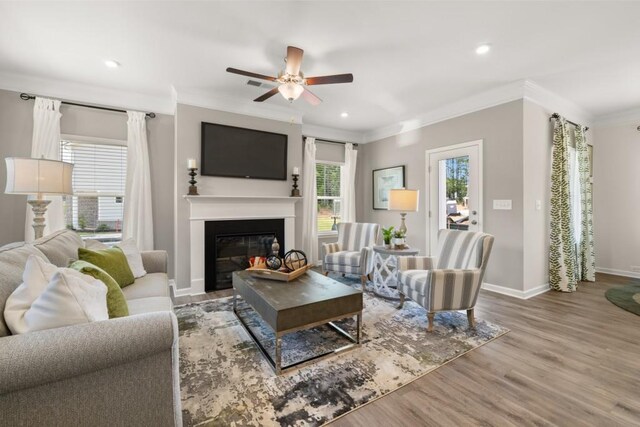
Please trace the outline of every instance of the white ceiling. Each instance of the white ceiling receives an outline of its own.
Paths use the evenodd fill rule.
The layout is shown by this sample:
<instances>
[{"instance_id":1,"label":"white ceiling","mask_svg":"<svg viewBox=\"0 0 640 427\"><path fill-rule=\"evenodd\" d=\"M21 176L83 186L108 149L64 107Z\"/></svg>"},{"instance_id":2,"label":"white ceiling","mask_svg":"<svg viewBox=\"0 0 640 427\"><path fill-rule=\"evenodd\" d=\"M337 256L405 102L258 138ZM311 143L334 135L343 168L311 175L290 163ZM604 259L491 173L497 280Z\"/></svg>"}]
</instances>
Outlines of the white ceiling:
<instances>
[{"instance_id":1,"label":"white ceiling","mask_svg":"<svg viewBox=\"0 0 640 427\"><path fill-rule=\"evenodd\" d=\"M292 105L277 95L257 108L302 112L305 123L360 132L367 132L422 115L449 103L526 78L578 105L593 117L607 115L640 107L640 2L595 1L591 2L512 2L399 2L304 1L214 2L22 2L0 2L0 74L17 78L44 78L171 99L173 86L179 94L196 94L201 99L231 99L248 104L264 91L246 85L246 78L224 72L228 66L274 76L282 66L287 44L306 50L302 69L307 76L353 72L355 83L311 88L325 102L313 108L300 99ZM475 55L475 47L482 43L491 43L492 51L484 56ZM122 63L121 69L106 69L104 59L114 59ZM347 120L340 117L342 111L350 112Z\"/></svg>"}]
</instances>

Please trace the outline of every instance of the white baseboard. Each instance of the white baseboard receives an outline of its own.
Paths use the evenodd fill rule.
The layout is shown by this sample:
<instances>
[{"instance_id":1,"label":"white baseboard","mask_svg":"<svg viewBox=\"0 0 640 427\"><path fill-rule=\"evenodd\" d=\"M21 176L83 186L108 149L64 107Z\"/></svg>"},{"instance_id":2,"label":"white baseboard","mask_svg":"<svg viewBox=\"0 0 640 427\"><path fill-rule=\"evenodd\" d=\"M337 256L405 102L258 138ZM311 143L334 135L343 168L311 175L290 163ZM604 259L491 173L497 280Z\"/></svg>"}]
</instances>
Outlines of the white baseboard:
<instances>
[{"instance_id":1,"label":"white baseboard","mask_svg":"<svg viewBox=\"0 0 640 427\"><path fill-rule=\"evenodd\" d=\"M548 284L544 284L526 291L518 290L497 285L487 283L483 281L482 288L488 291L497 293L521 299L528 299L546 292L550 289Z\"/></svg>"},{"instance_id":2,"label":"white baseboard","mask_svg":"<svg viewBox=\"0 0 640 427\"><path fill-rule=\"evenodd\" d=\"M189 288L185 288L179 289L176 287L175 280L170 278L169 283L170 287L173 288L173 296L176 297L188 296L192 295L192 290L189 286Z\"/></svg>"},{"instance_id":3,"label":"white baseboard","mask_svg":"<svg viewBox=\"0 0 640 427\"><path fill-rule=\"evenodd\" d=\"M601 267L596 267L596 272L599 273L609 274L614 275L633 278L640 278L640 273L632 271L613 269Z\"/></svg>"}]
</instances>

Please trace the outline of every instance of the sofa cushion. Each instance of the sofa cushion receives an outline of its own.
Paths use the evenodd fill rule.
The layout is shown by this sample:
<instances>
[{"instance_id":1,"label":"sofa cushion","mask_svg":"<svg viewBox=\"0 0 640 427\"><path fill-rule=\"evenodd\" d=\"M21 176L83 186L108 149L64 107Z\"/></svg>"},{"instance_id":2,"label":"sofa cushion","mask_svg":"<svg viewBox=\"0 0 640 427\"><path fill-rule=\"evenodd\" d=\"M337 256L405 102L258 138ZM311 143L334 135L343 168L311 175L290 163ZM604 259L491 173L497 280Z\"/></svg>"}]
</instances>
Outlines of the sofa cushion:
<instances>
[{"instance_id":1,"label":"sofa cushion","mask_svg":"<svg viewBox=\"0 0 640 427\"><path fill-rule=\"evenodd\" d=\"M142 314L147 313L165 311L172 311L172 307L173 308L171 299L168 297L150 297L146 298L141 298L128 301L129 311L130 315Z\"/></svg>"},{"instance_id":2,"label":"sofa cushion","mask_svg":"<svg viewBox=\"0 0 640 427\"><path fill-rule=\"evenodd\" d=\"M170 297L169 291L168 276L164 273L150 273L136 280L133 284L122 289L125 297L128 300L151 297Z\"/></svg>"},{"instance_id":3,"label":"sofa cushion","mask_svg":"<svg viewBox=\"0 0 640 427\"><path fill-rule=\"evenodd\" d=\"M71 230L60 230L39 239L33 242L33 246L40 250L47 258L49 262L59 267L67 267L70 262L78 259L78 248L84 247L84 243L78 234Z\"/></svg>"},{"instance_id":4,"label":"sofa cushion","mask_svg":"<svg viewBox=\"0 0 640 427\"><path fill-rule=\"evenodd\" d=\"M122 241L115 246L120 248L124 253L127 259L130 268L135 278L139 278L145 276L147 273L144 268L144 267L140 251L137 246L136 242L133 238L129 238Z\"/></svg>"},{"instance_id":5,"label":"sofa cushion","mask_svg":"<svg viewBox=\"0 0 640 427\"><path fill-rule=\"evenodd\" d=\"M126 257L122 249L116 247L100 250L93 250L82 248L78 248L78 259L86 261L103 269L122 287L128 286L134 283L135 278L130 268Z\"/></svg>"},{"instance_id":6,"label":"sofa cushion","mask_svg":"<svg viewBox=\"0 0 640 427\"><path fill-rule=\"evenodd\" d=\"M106 301L107 287L100 281L74 270L66 268L59 268L38 256L31 255L27 261L23 276L23 282L10 296L7 300L4 313L5 321L13 334L19 334L109 319Z\"/></svg>"},{"instance_id":7,"label":"sofa cushion","mask_svg":"<svg viewBox=\"0 0 640 427\"><path fill-rule=\"evenodd\" d=\"M331 253L326 255L324 260L326 264L331 264L351 266L355 267L360 265L361 252L344 251Z\"/></svg>"},{"instance_id":8,"label":"sofa cushion","mask_svg":"<svg viewBox=\"0 0 640 427\"><path fill-rule=\"evenodd\" d=\"M6 301L10 295L22 282L22 277L25 265L30 255L35 255L45 259L47 258L43 253L32 245L21 242L10 244L0 247L0 337L6 336L11 334L5 322L3 315Z\"/></svg>"},{"instance_id":9,"label":"sofa cushion","mask_svg":"<svg viewBox=\"0 0 640 427\"><path fill-rule=\"evenodd\" d=\"M124 317L129 315L127 302L122 290L116 281L104 270L96 266L85 261L77 260L68 267L90 276L98 280L107 286L107 306L110 318Z\"/></svg>"}]
</instances>

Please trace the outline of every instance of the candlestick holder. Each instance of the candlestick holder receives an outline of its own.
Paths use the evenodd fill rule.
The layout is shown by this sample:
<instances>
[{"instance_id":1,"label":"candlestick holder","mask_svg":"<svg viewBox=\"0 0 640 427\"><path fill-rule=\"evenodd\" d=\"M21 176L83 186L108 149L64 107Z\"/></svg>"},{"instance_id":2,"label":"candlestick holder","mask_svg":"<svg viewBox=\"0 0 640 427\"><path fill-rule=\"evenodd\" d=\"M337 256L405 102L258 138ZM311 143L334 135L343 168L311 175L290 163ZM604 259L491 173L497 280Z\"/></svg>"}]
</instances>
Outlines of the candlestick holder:
<instances>
[{"instance_id":1,"label":"candlestick holder","mask_svg":"<svg viewBox=\"0 0 640 427\"><path fill-rule=\"evenodd\" d=\"M196 174L196 170L198 170L198 168L189 168L189 174L191 178L189 181L190 184L189 189L188 195L199 195L196 184L197 182L195 179Z\"/></svg>"},{"instance_id":2,"label":"candlestick holder","mask_svg":"<svg viewBox=\"0 0 640 427\"><path fill-rule=\"evenodd\" d=\"M292 174L293 182L293 188L291 192L291 197L299 197L301 196L300 191L298 188L298 184L297 183L299 175L300 174Z\"/></svg>"}]
</instances>

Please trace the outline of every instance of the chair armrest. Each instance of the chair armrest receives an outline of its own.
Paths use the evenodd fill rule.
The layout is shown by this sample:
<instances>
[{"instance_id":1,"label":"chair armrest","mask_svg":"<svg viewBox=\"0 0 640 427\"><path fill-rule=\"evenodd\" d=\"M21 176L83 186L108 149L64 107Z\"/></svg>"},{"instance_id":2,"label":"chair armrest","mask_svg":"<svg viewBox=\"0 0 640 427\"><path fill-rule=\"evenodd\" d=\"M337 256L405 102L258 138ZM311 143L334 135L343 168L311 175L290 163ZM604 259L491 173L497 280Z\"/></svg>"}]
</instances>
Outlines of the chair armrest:
<instances>
[{"instance_id":1,"label":"chair armrest","mask_svg":"<svg viewBox=\"0 0 640 427\"><path fill-rule=\"evenodd\" d=\"M176 316L170 312L156 312L17 335L0 338L0 395L78 376L145 358L164 351L169 351L178 344L178 331Z\"/></svg>"},{"instance_id":2,"label":"chair armrest","mask_svg":"<svg viewBox=\"0 0 640 427\"><path fill-rule=\"evenodd\" d=\"M398 256L398 264L397 269L398 271L415 270L432 270L436 263L435 258L431 257L423 256Z\"/></svg>"},{"instance_id":3,"label":"chair armrest","mask_svg":"<svg viewBox=\"0 0 640 427\"><path fill-rule=\"evenodd\" d=\"M430 311L449 310L459 310L472 308L475 304L481 284L482 270L478 268L476 269L435 269L429 271L430 292L432 297L430 301ZM451 298L447 298L447 295L459 295L459 299ZM441 296L437 301L436 296Z\"/></svg>"},{"instance_id":4,"label":"chair armrest","mask_svg":"<svg viewBox=\"0 0 640 427\"><path fill-rule=\"evenodd\" d=\"M166 251L162 250L152 250L150 251L142 251L141 254L143 265L147 273L167 273L168 255Z\"/></svg>"},{"instance_id":5,"label":"chair armrest","mask_svg":"<svg viewBox=\"0 0 640 427\"><path fill-rule=\"evenodd\" d=\"M340 243L336 242L332 243L323 243L322 245L323 251L323 255L322 260L324 261L325 256L331 253L339 252L342 251L342 247L341 247Z\"/></svg>"},{"instance_id":6,"label":"chair armrest","mask_svg":"<svg viewBox=\"0 0 640 427\"><path fill-rule=\"evenodd\" d=\"M360 263L361 271L361 275L366 275L372 272L374 268L374 264L373 247L365 247L361 249L361 259Z\"/></svg>"}]
</instances>

